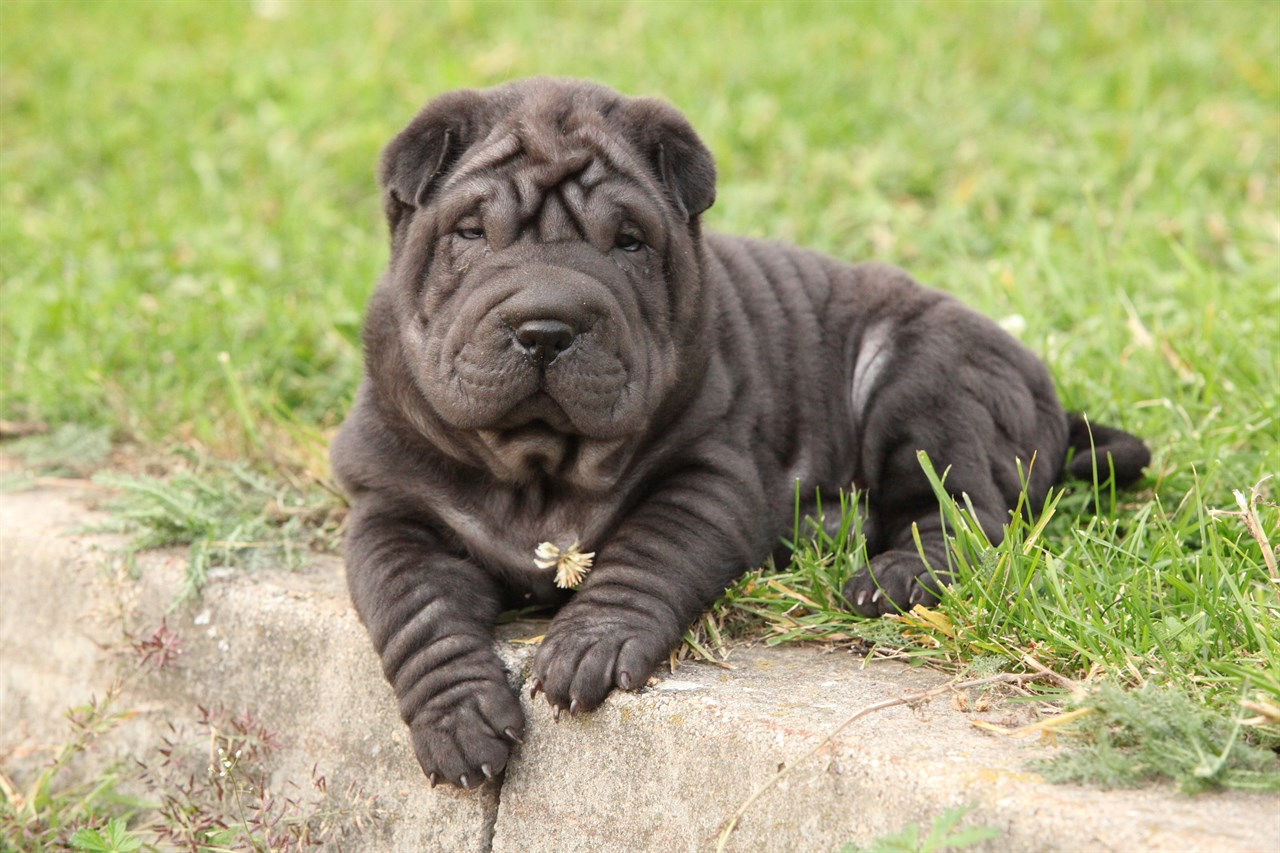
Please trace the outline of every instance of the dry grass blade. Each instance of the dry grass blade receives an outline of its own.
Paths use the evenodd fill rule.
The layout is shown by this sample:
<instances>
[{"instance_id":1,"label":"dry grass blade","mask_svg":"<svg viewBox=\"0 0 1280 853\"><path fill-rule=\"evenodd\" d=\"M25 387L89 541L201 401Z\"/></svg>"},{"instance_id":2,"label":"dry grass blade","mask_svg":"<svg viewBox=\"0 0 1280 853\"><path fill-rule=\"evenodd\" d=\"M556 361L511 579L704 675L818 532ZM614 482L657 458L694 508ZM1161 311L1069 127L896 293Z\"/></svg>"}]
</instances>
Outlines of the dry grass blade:
<instances>
[{"instance_id":1,"label":"dry grass blade","mask_svg":"<svg viewBox=\"0 0 1280 853\"><path fill-rule=\"evenodd\" d=\"M1239 511L1211 510L1210 514L1216 517L1230 516L1239 518L1247 531L1261 549L1262 557L1272 582L1277 585L1277 593L1280 594L1280 569L1277 564L1277 551L1280 551L1280 546L1272 546L1263 528L1257 507L1261 497L1262 484L1271 478L1269 474L1253 486L1248 497L1238 490L1232 490Z\"/></svg>"},{"instance_id":2,"label":"dry grass blade","mask_svg":"<svg viewBox=\"0 0 1280 853\"><path fill-rule=\"evenodd\" d=\"M1007 737L1017 737L1036 734L1051 738L1057 729L1094 712L1094 708L1081 708L1028 724L1011 728L977 720L969 721L972 726L989 733Z\"/></svg>"},{"instance_id":3,"label":"dry grass blade","mask_svg":"<svg viewBox=\"0 0 1280 853\"><path fill-rule=\"evenodd\" d=\"M1083 690L1082 684L1059 674L1049 669L1029 653L1023 653L1021 659L1024 664L1048 680L1065 689L1070 690L1073 694L1080 695Z\"/></svg>"},{"instance_id":4,"label":"dry grass blade","mask_svg":"<svg viewBox=\"0 0 1280 853\"><path fill-rule=\"evenodd\" d=\"M1280 725L1280 706L1263 700L1241 700L1240 705L1245 709L1252 712L1258 716L1242 720L1241 724L1250 726L1269 725Z\"/></svg>"},{"instance_id":5,"label":"dry grass blade","mask_svg":"<svg viewBox=\"0 0 1280 853\"><path fill-rule=\"evenodd\" d=\"M716 852L722 853L730 837L744 814L762 795L773 787L794 768L816 754L846 728L860 719L873 713L893 707L920 703L952 691L958 691L995 684L1021 684L1045 678L1044 672L1022 674L1006 673L962 682L950 681L932 689L886 700L863 707L838 724L811 749L795 760L785 765L764 784L743 802L730 818L718 838Z\"/></svg>"}]
</instances>

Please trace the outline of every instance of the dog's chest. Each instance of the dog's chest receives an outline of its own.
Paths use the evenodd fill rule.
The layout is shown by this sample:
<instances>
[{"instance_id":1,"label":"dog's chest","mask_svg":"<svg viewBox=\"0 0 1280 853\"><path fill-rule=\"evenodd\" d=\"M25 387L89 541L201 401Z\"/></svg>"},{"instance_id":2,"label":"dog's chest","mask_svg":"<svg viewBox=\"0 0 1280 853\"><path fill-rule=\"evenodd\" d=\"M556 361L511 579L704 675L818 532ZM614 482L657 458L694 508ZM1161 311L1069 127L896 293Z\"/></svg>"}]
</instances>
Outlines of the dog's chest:
<instances>
[{"instance_id":1,"label":"dog's chest","mask_svg":"<svg viewBox=\"0 0 1280 853\"><path fill-rule=\"evenodd\" d=\"M536 586L539 577L547 573L535 563L539 546L549 543L560 551L598 552L605 544L605 537L615 524L619 509L616 501L604 496L594 500L558 498L541 493L535 488L520 490L492 490L479 499L443 508L441 513L446 523L474 557L491 570L512 580L524 578Z\"/></svg>"}]
</instances>

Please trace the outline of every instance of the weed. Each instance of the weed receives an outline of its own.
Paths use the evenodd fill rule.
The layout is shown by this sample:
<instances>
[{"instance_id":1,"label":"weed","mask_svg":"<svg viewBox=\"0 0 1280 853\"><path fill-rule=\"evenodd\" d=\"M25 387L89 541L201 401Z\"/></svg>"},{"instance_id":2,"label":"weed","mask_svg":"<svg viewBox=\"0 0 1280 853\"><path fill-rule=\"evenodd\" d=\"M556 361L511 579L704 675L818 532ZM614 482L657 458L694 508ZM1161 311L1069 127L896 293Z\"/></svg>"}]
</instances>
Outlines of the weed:
<instances>
[{"instance_id":1,"label":"weed","mask_svg":"<svg viewBox=\"0 0 1280 853\"><path fill-rule=\"evenodd\" d=\"M126 635L125 642L137 661L137 667L148 668L157 672L165 670L183 653L181 637L169 629L166 620L162 620L162 624L148 635L140 638Z\"/></svg>"},{"instance_id":2,"label":"weed","mask_svg":"<svg viewBox=\"0 0 1280 853\"><path fill-rule=\"evenodd\" d=\"M342 820L352 832L363 825L354 814L335 809L327 800L327 782L313 771L310 795L289 784L287 794L276 791L268 784L267 761L280 748L275 735L250 714L232 715L221 709L200 708L194 734L171 725L158 752L161 759L158 764L139 763L140 779L158 804L147 829L158 844L166 848L199 850L233 848L280 851L308 849L332 841L345 831L335 817Z\"/></svg>"},{"instance_id":3,"label":"weed","mask_svg":"<svg viewBox=\"0 0 1280 853\"><path fill-rule=\"evenodd\" d=\"M1280 762L1273 751L1248 744L1240 718L1230 720L1194 701L1177 688L1153 686L1127 691L1114 684L1102 684L1085 699L1080 705L1095 712L1081 716L1072 726L1086 743L1038 764L1036 769L1051 781L1087 782L1107 787L1132 787L1155 781L1175 781L1184 792L1193 793L1217 787L1247 790L1280 791Z\"/></svg>"},{"instance_id":4,"label":"weed","mask_svg":"<svg viewBox=\"0 0 1280 853\"><path fill-rule=\"evenodd\" d=\"M7 847L22 850L66 849L79 829L100 829L112 818L127 820L141 811L146 805L120 791L127 772L120 764L113 764L88 781L78 781L69 771L77 757L89 751L94 744L117 728L130 714L114 710L121 688L116 684L102 697L68 711L69 736L59 747L51 761L24 788L0 773L0 839Z\"/></svg>"},{"instance_id":5,"label":"weed","mask_svg":"<svg viewBox=\"0 0 1280 853\"><path fill-rule=\"evenodd\" d=\"M111 818L101 830L89 827L79 829L70 839L70 845L73 850L82 851L86 853L132 853L143 846L143 840L127 830L125 821L121 818Z\"/></svg>"},{"instance_id":6,"label":"weed","mask_svg":"<svg viewBox=\"0 0 1280 853\"><path fill-rule=\"evenodd\" d=\"M122 664L134 662L106 695L68 713L70 736L28 784L22 786L0 773L0 850L72 849L94 853L125 853L179 849L210 853L240 849L259 851L299 851L334 844L365 831L383 816L375 801L366 798L355 783L339 796L331 796L325 777L312 768L310 789L304 791L288 781L280 789L269 784L268 766L280 747L278 737L250 712L231 713L223 709L198 707L191 724L171 724L153 749L130 762L116 761L97 771L76 765L79 757L106 743L133 713L117 710L126 682L167 667L180 652L182 640L163 624L142 639L128 638Z\"/></svg>"},{"instance_id":7,"label":"weed","mask_svg":"<svg viewBox=\"0 0 1280 853\"><path fill-rule=\"evenodd\" d=\"M111 451L111 432L104 427L64 424L47 433L32 435L6 442L2 451L23 461L28 470L36 474L59 477L83 477L95 471L105 463Z\"/></svg>"},{"instance_id":8,"label":"weed","mask_svg":"<svg viewBox=\"0 0 1280 853\"><path fill-rule=\"evenodd\" d=\"M865 847L847 843L838 853L940 853L967 848L998 837L1000 833L995 828L986 826L974 826L956 829L957 825L974 807L968 806L947 809L932 822L927 833L922 838L919 824L909 824L896 834L879 837Z\"/></svg>"}]
</instances>

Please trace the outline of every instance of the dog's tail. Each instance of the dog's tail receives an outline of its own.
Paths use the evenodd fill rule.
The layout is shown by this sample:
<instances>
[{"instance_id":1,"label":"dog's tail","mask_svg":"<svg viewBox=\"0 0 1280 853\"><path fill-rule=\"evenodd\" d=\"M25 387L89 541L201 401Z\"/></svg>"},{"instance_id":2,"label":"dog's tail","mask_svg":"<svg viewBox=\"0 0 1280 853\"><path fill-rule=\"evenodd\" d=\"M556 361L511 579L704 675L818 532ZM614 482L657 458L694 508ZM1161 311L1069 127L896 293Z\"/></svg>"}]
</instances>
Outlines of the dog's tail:
<instances>
[{"instance_id":1,"label":"dog's tail","mask_svg":"<svg viewBox=\"0 0 1280 853\"><path fill-rule=\"evenodd\" d=\"M1067 475L1082 480L1095 480L1101 484L1113 476L1116 486L1127 485L1137 480L1151 460L1150 451L1140 438L1117 429L1089 422L1080 413L1068 413L1068 458L1065 468Z\"/></svg>"}]
</instances>

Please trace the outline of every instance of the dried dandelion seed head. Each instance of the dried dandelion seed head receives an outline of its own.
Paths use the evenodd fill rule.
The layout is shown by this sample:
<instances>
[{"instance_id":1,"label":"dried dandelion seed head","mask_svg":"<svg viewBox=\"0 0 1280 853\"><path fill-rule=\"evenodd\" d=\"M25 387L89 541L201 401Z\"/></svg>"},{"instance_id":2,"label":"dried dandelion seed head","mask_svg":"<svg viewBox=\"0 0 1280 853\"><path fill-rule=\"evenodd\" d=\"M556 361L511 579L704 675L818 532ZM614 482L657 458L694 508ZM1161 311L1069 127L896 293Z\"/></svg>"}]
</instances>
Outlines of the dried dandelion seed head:
<instances>
[{"instance_id":1,"label":"dried dandelion seed head","mask_svg":"<svg viewBox=\"0 0 1280 853\"><path fill-rule=\"evenodd\" d=\"M578 587L592 567L594 552L585 553L580 550L580 544L576 541L566 549L562 549L550 542L542 542L535 550L535 565L540 569L556 569L555 582L556 586L563 589L570 589Z\"/></svg>"}]
</instances>

